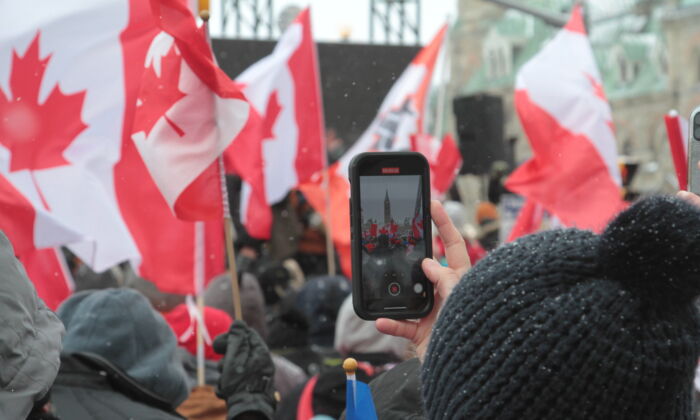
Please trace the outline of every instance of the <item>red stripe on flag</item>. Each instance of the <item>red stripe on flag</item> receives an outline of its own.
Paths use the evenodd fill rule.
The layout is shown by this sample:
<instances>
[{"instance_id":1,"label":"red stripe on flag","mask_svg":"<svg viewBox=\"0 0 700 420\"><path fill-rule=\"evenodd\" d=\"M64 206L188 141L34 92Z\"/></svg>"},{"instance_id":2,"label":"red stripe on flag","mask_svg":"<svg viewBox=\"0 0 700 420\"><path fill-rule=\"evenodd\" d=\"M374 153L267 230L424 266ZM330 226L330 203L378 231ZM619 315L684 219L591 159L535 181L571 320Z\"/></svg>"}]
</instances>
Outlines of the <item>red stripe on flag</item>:
<instances>
[{"instance_id":1,"label":"red stripe on flag","mask_svg":"<svg viewBox=\"0 0 700 420\"><path fill-rule=\"evenodd\" d=\"M350 187L348 181L337 173L338 163L328 169L329 177L329 185L331 201L330 206L330 211L332 215L330 218L326 209L325 192L322 181L322 176L299 186L300 190L317 212L323 216L324 222L327 226L332 222L332 237L337 253L338 253L342 271L347 278L352 278L352 272L350 238L350 225L349 208L348 204Z\"/></svg>"},{"instance_id":2,"label":"red stripe on flag","mask_svg":"<svg viewBox=\"0 0 700 420\"><path fill-rule=\"evenodd\" d=\"M64 258L59 249L51 248L36 250L24 253L18 257L23 264L27 275L34 285L38 295L46 304L49 308L55 311L62 302L72 293L73 285L73 280L67 268Z\"/></svg>"},{"instance_id":3,"label":"red stripe on flag","mask_svg":"<svg viewBox=\"0 0 700 420\"><path fill-rule=\"evenodd\" d=\"M316 47L312 37L309 7L300 13L295 22L302 24L302 41L297 50L291 56L288 62L288 66L294 83L294 100L295 114L298 130L297 151L295 166L298 182L302 183L310 179L313 174L323 169L325 165L325 149L323 111L318 62Z\"/></svg>"},{"instance_id":4,"label":"red stripe on flag","mask_svg":"<svg viewBox=\"0 0 700 420\"><path fill-rule=\"evenodd\" d=\"M4 176L0 176L0 227L13 245L15 253L19 255L34 250L35 246L34 242L35 230L36 212L33 206Z\"/></svg>"},{"instance_id":5,"label":"red stripe on flag","mask_svg":"<svg viewBox=\"0 0 700 420\"><path fill-rule=\"evenodd\" d=\"M565 225L601 231L612 217L626 206L621 196L621 190L611 176L605 163L590 139L582 135L570 132L542 108L532 102L527 92L523 90L516 90L515 95L516 108L534 152L534 157L516 169L506 182L506 187L512 191L538 202L546 209L559 218Z\"/></svg>"},{"instance_id":6,"label":"red stripe on flag","mask_svg":"<svg viewBox=\"0 0 700 420\"><path fill-rule=\"evenodd\" d=\"M527 199L525 202L519 213L514 225L507 239L507 243L513 241L522 236L537 232L541 226L543 215L542 207L532 200Z\"/></svg>"},{"instance_id":7,"label":"red stripe on flag","mask_svg":"<svg viewBox=\"0 0 700 420\"><path fill-rule=\"evenodd\" d=\"M447 25L445 23L434 37L429 45L423 48L412 62L411 65L424 65L426 69L426 73L416 91L414 99L416 108L418 115L416 123L417 129L417 133L424 133L423 127L424 113L427 93L429 88L436 62L440 51L442 47L444 38L447 31Z\"/></svg>"},{"instance_id":8,"label":"red stripe on flag","mask_svg":"<svg viewBox=\"0 0 700 420\"><path fill-rule=\"evenodd\" d=\"M432 172L431 177L433 187L438 194L443 194L450 188L462 165L462 157L459 148L450 134L446 134L443 138L441 147L435 162L431 162L431 168Z\"/></svg>"},{"instance_id":9,"label":"red stripe on flag","mask_svg":"<svg viewBox=\"0 0 700 420\"><path fill-rule=\"evenodd\" d=\"M213 220L218 220L223 218L223 209L222 204L223 200L221 180L221 173L219 167L219 160L215 161L192 182L184 189L175 202L173 208L175 214L181 219L190 221ZM191 204L196 202L196 206Z\"/></svg>"},{"instance_id":10,"label":"red stripe on flag","mask_svg":"<svg viewBox=\"0 0 700 420\"><path fill-rule=\"evenodd\" d=\"M685 138L687 134L682 133L680 117L676 114L668 114L664 116L670 149L680 190L686 190L688 183L688 165L687 154L685 144Z\"/></svg>"},{"instance_id":11,"label":"red stripe on flag","mask_svg":"<svg viewBox=\"0 0 700 420\"><path fill-rule=\"evenodd\" d=\"M564 29L573 32L580 33L585 35L587 34L584 22L581 6L577 4L572 10L572 14L569 20Z\"/></svg>"}]
</instances>

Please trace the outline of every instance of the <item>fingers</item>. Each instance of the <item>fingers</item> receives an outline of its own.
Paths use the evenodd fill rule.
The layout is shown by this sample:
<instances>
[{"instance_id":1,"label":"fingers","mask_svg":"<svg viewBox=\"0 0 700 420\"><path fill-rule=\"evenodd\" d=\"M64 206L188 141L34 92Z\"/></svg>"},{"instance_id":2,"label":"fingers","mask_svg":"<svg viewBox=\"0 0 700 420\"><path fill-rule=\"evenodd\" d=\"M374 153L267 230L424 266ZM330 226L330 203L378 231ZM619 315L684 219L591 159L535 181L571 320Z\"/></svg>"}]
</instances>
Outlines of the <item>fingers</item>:
<instances>
[{"instance_id":1,"label":"fingers","mask_svg":"<svg viewBox=\"0 0 700 420\"><path fill-rule=\"evenodd\" d=\"M700 208L700 197L697 195L693 193L686 191L679 191L676 196L689 203Z\"/></svg>"},{"instance_id":2,"label":"fingers","mask_svg":"<svg viewBox=\"0 0 700 420\"><path fill-rule=\"evenodd\" d=\"M425 258L422 263L422 267L424 272L428 278L435 286L439 294L442 298L446 298L451 292L454 287L460 280L460 274L456 271L448 267L444 267L434 260Z\"/></svg>"},{"instance_id":3,"label":"fingers","mask_svg":"<svg viewBox=\"0 0 700 420\"><path fill-rule=\"evenodd\" d=\"M228 340L228 333L224 333L219 335L214 339L212 346L215 352L222 355L226 353L226 351Z\"/></svg>"},{"instance_id":4,"label":"fingers","mask_svg":"<svg viewBox=\"0 0 700 420\"><path fill-rule=\"evenodd\" d=\"M448 216L440 202L436 200L431 200L431 216L438 230L439 235L444 243L446 255L449 267L458 271L461 275L468 270L471 266L465 243L461 235Z\"/></svg>"},{"instance_id":5,"label":"fingers","mask_svg":"<svg viewBox=\"0 0 700 420\"><path fill-rule=\"evenodd\" d=\"M408 321L394 320L386 318L380 318L375 321L375 325L378 331L384 334L405 338L409 340L414 341L416 338L418 330L418 324L414 322Z\"/></svg>"}]
</instances>

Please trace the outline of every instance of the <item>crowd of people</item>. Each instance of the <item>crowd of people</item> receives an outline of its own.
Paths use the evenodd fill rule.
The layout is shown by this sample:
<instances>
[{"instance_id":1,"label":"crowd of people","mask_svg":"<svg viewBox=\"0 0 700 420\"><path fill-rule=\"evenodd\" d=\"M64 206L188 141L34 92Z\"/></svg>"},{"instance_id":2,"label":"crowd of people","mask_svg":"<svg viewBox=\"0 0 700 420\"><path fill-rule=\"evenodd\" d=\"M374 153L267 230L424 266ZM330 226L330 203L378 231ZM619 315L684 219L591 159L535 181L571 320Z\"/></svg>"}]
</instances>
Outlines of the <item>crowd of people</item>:
<instances>
[{"instance_id":1,"label":"crowd of people","mask_svg":"<svg viewBox=\"0 0 700 420\"><path fill-rule=\"evenodd\" d=\"M436 289L435 308L423 319L362 321L353 311L350 281L341 275L326 275L321 260L295 254L283 260L269 257L269 249L242 237L237 244L243 319L236 319L228 273L212 279L203 295L205 307L202 318L193 300L161 293L124 266L117 282L112 271L96 275L83 266L75 266L76 292L52 313L37 296L7 238L0 234L0 363L0 419L284 419L323 420L344 418L346 377L341 365L346 356L359 360L358 379L369 383L379 419L690 419L694 412L693 378L700 354L700 319L694 300L700 293L700 214L700 197L684 192L677 197L645 197L618 215L601 235L577 229L557 229L530 235L497 247L486 239L483 246L464 226L464 209L455 203L430 203L437 236L436 259L425 259L420 266ZM497 218L490 207L477 212L489 229ZM204 341L204 367L197 366L197 339Z\"/></svg>"}]
</instances>

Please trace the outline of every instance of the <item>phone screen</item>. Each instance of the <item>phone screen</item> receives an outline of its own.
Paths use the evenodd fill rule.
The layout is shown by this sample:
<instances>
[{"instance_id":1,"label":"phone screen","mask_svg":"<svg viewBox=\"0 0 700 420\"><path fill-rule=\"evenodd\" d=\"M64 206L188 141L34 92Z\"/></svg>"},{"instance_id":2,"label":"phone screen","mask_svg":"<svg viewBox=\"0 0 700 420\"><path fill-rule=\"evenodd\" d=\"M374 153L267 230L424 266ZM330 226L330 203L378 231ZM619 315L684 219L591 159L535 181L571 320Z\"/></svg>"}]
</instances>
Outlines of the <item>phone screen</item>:
<instances>
[{"instance_id":1,"label":"phone screen","mask_svg":"<svg viewBox=\"0 0 700 420\"><path fill-rule=\"evenodd\" d=\"M421 267L421 262L426 255L426 239L424 234L423 195L423 181L421 175L400 175L359 175L361 239L361 275L363 299L370 311L417 310L425 305L427 281Z\"/></svg>"}]
</instances>

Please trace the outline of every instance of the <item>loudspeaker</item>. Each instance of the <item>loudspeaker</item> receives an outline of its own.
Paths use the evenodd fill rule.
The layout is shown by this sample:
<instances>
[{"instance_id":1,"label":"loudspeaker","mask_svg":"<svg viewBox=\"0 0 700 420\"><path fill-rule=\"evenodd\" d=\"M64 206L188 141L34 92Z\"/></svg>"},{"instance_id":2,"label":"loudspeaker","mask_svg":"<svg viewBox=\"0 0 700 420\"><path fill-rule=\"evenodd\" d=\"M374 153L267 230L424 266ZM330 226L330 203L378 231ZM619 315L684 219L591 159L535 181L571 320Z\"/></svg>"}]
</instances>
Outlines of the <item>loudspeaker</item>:
<instances>
[{"instance_id":1,"label":"loudspeaker","mask_svg":"<svg viewBox=\"0 0 700 420\"><path fill-rule=\"evenodd\" d=\"M504 139L504 126L503 103L501 97L483 94L458 97L453 100L453 110L456 118L459 146L463 160L463 165L460 174L488 174L494 161L507 160Z\"/></svg>"}]
</instances>

